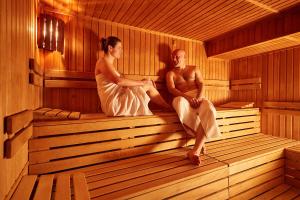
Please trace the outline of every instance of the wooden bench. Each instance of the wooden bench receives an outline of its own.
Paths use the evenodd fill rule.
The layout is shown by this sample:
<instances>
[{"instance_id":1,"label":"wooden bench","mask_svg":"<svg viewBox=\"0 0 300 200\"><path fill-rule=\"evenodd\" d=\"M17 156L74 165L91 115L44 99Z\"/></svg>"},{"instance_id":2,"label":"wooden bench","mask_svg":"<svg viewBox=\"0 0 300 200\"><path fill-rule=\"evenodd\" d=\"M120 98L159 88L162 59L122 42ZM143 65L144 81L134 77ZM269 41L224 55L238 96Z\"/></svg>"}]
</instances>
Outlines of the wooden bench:
<instances>
[{"instance_id":1,"label":"wooden bench","mask_svg":"<svg viewBox=\"0 0 300 200\"><path fill-rule=\"evenodd\" d=\"M192 165L186 158L186 148L180 148L116 161L81 168L61 173L85 173L91 198L96 199L195 199L250 199L262 195L269 195L270 192L284 184L284 177L285 159L284 149L300 143L293 140L279 138L262 134L256 134L212 142L207 144L207 154L202 156L202 162L201 166ZM292 187L288 187L292 191L296 191ZM289 193L283 195L287 197Z\"/></svg>"},{"instance_id":2,"label":"wooden bench","mask_svg":"<svg viewBox=\"0 0 300 200\"><path fill-rule=\"evenodd\" d=\"M280 200L284 199L285 200L299 200L300 198L300 193L299 189L294 187L290 185L285 184L281 184L270 190L254 198L254 200L264 200L269 199Z\"/></svg>"},{"instance_id":3,"label":"wooden bench","mask_svg":"<svg viewBox=\"0 0 300 200\"><path fill-rule=\"evenodd\" d=\"M249 199L262 196L274 195L274 191L282 197L288 197L296 191L295 187L285 185L285 148L293 148L300 143L294 140L265 135L260 133L260 114L258 108L240 109L217 108L217 120L222 134L220 138L211 139L207 144L207 153L202 156L202 162L201 166L192 165L186 158L186 152L194 143L194 139L187 137L182 128L175 113L158 113L152 116L128 117L120 117L108 118L101 114L95 114L81 115L81 120L40 122L34 123L33 137L29 142L29 159L30 163L29 174L40 174L55 173L60 175L67 174L81 173L85 174L89 192L92 199L145 199L152 198L161 199L165 198L180 199ZM285 192L278 192L282 188L287 188Z\"/></svg>"},{"instance_id":4,"label":"wooden bench","mask_svg":"<svg viewBox=\"0 0 300 200\"><path fill-rule=\"evenodd\" d=\"M32 174L41 174L60 171L119 159L183 147L194 143L193 138L188 138L183 130L176 113L157 113L156 115L150 116L128 117L118 117L108 118L101 115L94 119L85 119L83 115L81 120L44 122L34 122L33 138L29 142L29 172ZM258 109L254 108L250 109L219 109L217 119L223 137L212 139L211 141L251 134L260 133L260 114Z\"/></svg>"},{"instance_id":5,"label":"wooden bench","mask_svg":"<svg viewBox=\"0 0 300 200\"><path fill-rule=\"evenodd\" d=\"M10 200L32 199L37 200L50 200L52 199L56 200L65 199L86 200L90 200L90 196L88 190L87 184L84 173L74 173L74 174L44 175L40 176L32 175L26 175L22 177L22 179Z\"/></svg>"},{"instance_id":6,"label":"wooden bench","mask_svg":"<svg viewBox=\"0 0 300 200\"><path fill-rule=\"evenodd\" d=\"M285 153L286 155L286 175L285 177L286 183L292 185L300 190L300 145L298 145L286 149Z\"/></svg>"}]
</instances>

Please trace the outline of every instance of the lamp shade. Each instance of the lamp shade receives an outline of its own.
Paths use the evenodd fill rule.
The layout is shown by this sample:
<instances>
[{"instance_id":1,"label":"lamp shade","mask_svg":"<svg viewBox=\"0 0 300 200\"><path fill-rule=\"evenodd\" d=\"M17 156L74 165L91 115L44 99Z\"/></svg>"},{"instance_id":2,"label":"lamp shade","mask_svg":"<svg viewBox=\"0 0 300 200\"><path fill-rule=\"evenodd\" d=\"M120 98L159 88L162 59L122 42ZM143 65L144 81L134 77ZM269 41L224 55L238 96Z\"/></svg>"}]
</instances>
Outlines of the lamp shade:
<instances>
[{"instance_id":1,"label":"lamp shade","mask_svg":"<svg viewBox=\"0 0 300 200\"><path fill-rule=\"evenodd\" d=\"M64 45L64 23L62 20L50 15L45 14L41 14L38 18L38 47L50 51L58 51L62 53L63 53Z\"/></svg>"}]
</instances>

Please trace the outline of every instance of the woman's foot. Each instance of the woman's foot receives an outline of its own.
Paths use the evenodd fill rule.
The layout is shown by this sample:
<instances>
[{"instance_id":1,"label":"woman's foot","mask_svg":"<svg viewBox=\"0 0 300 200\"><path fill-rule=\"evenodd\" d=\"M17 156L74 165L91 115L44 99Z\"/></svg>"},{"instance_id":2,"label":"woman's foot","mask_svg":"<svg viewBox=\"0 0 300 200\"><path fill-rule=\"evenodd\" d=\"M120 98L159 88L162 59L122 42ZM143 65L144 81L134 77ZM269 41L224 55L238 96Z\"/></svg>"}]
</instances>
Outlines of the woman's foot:
<instances>
[{"instance_id":1,"label":"woman's foot","mask_svg":"<svg viewBox=\"0 0 300 200\"><path fill-rule=\"evenodd\" d=\"M201 163L201 161L200 156L196 155L191 149L187 154L188 159L192 162L192 164L196 165L200 165Z\"/></svg>"}]
</instances>

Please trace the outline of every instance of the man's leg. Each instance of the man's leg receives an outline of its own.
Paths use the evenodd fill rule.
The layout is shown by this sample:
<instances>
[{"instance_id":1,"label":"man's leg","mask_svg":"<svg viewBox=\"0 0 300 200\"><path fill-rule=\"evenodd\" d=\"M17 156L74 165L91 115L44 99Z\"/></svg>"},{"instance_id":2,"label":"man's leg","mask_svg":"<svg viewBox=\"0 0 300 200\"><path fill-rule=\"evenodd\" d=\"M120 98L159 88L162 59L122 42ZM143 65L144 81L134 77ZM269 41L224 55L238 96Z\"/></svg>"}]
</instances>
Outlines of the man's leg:
<instances>
[{"instance_id":1,"label":"man's leg","mask_svg":"<svg viewBox=\"0 0 300 200\"><path fill-rule=\"evenodd\" d=\"M193 164L198 164L198 166L201 162L200 157L200 155L202 148L205 148L204 145L206 138L204 131L202 127L203 126L200 126L198 131L194 132L195 134L195 143L193 149L188 152L188 156L190 160L191 160ZM205 149L202 150L205 152Z\"/></svg>"}]
</instances>

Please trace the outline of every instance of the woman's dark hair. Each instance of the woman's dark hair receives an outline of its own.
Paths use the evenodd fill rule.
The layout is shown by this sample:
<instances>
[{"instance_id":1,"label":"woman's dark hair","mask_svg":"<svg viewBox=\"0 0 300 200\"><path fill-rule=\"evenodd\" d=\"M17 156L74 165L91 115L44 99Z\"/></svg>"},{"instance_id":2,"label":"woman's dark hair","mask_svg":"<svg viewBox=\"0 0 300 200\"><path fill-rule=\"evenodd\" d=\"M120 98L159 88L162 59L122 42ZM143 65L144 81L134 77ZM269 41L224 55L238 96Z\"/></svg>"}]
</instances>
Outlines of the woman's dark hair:
<instances>
[{"instance_id":1,"label":"woman's dark hair","mask_svg":"<svg viewBox=\"0 0 300 200\"><path fill-rule=\"evenodd\" d=\"M106 53L108 53L108 47L109 45L113 47L114 48L118 42L122 42L121 41L118 37L112 36L107 37L109 38L101 38L101 50L102 50Z\"/></svg>"}]
</instances>

